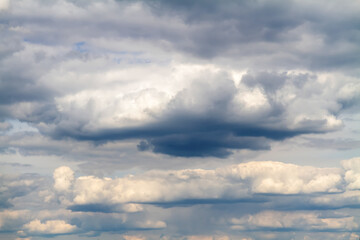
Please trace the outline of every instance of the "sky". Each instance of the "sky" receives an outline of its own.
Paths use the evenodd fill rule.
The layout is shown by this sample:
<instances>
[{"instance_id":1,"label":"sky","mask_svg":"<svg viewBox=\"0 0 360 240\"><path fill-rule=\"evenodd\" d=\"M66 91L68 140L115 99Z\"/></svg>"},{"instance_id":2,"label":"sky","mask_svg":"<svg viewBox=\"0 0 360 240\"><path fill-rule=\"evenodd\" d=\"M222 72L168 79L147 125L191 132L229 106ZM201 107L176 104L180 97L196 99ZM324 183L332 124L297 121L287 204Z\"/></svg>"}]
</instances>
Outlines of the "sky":
<instances>
[{"instance_id":1,"label":"sky","mask_svg":"<svg viewBox=\"0 0 360 240\"><path fill-rule=\"evenodd\" d=\"M0 239L19 240L240 240L316 240L320 239L359 240L360 234L360 0L222 0L93 0L0 0Z\"/></svg>"}]
</instances>

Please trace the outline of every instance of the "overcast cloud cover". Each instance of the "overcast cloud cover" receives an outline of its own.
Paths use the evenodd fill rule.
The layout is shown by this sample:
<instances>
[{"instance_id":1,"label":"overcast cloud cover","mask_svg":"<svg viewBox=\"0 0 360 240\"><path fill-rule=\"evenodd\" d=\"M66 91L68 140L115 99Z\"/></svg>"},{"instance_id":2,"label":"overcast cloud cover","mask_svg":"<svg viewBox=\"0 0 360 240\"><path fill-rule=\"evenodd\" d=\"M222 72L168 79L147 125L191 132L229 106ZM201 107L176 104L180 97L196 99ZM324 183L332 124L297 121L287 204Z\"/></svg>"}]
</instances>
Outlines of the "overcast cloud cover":
<instances>
[{"instance_id":1,"label":"overcast cloud cover","mask_svg":"<svg viewBox=\"0 0 360 240\"><path fill-rule=\"evenodd\" d=\"M175 240L341 239L358 240L360 235L360 36L360 0L309 1L245 0L136 0L132 1L114 0L0 0L0 238L14 240L58 239Z\"/></svg>"}]
</instances>

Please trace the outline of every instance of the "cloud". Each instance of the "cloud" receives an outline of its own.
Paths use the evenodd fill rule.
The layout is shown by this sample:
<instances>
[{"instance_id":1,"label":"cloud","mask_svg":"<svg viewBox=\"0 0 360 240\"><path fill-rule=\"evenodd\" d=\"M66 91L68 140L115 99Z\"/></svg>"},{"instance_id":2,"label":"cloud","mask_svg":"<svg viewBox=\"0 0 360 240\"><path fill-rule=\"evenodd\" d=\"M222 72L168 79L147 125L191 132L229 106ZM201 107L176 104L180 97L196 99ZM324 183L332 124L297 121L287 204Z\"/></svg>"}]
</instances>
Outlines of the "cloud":
<instances>
[{"instance_id":1,"label":"cloud","mask_svg":"<svg viewBox=\"0 0 360 240\"><path fill-rule=\"evenodd\" d=\"M296 96L300 90L301 84L308 85L310 92L322 86L317 79L311 80L306 74L298 75L290 73L262 73L253 76L249 73L242 78L242 83L236 86L234 80L227 72L215 72L207 71L199 73L202 78L194 80L184 89L176 93L172 98L166 99L161 111L155 111L140 122L129 115L135 122L131 124L116 124L113 119L103 119L91 118L95 115L99 116L102 107L91 98L84 102L81 98L73 98L75 102L79 101L79 108L67 109L67 104L63 105L62 112L75 120L65 119L60 121L56 126L44 125L39 126L42 133L47 134L57 139L70 138L81 141L92 141L96 143L103 143L109 141L123 141L129 139L140 139L138 146L139 151L153 150L152 152L185 157L203 157L212 156L222 158L229 156L235 149L266 150L270 149L270 140L282 140L303 134L316 133L323 133L340 129L343 123L333 115L331 102L336 105L335 98L329 102L317 103L318 97L309 92L310 96ZM265 88L260 84L251 85L248 79L259 79L255 81L271 82L275 79L282 79L283 85L279 85L279 90ZM77 112L86 110L89 112L77 119ZM310 103L314 105L309 108L304 109L301 105ZM138 94L148 94L148 90ZM263 121L263 119L272 119L272 121ZM150 105L146 111L151 111ZM289 84L284 86L285 82Z\"/></svg>"},{"instance_id":2,"label":"cloud","mask_svg":"<svg viewBox=\"0 0 360 240\"><path fill-rule=\"evenodd\" d=\"M0 212L0 232L12 231L16 231L19 227L20 226L25 223L30 216L30 212L27 210L4 210Z\"/></svg>"},{"instance_id":3,"label":"cloud","mask_svg":"<svg viewBox=\"0 0 360 240\"><path fill-rule=\"evenodd\" d=\"M121 237L125 240L146 240L146 238L142 236L137 236L125 235Z\"/></svg>"},{"instance_id":4,"label":"cloud","mask_svg":"<svg viewBox=\"0 0 360 240\"><path fill-rule=\"evenodd\" d=\"M152 8L156 13L164 12L170 15L176 15L183 19L190 26L188 32L193 33L188 41L178 41L173 44L182 50L206 59L226 56L228 59L239 55L245 58L237 58L237 64L245 61L244 65L255 65L259 67L279 66L286 67L303 67L319 69L330 69L336 66L348 67L353 66L350 60L359 61L351 51L359 51L351 35L351 29L355 29L355 23L358 18L354 10L359 8L352 0L345 3L346 15L338 12L339 1L333 2L329 8L323 8L321 4L309 4L297 1L290 1L285 4L277 2L264 2L236 1L225 4L220 4L214 1L191 3L179 3L175 1L170 2L162 1ZM343 51L335 51L330 48L334 46L343 46ZM339 18L328 18L332 14L338 14ZM337 31L341 31L344 37L338 38Z\"/></svg>"},{"instance_id":5,"label":"cloud","mask_svg":"<svg viewBox=\"0 0 360 240\"><path fill-rule=\"evenodd\" d=\"M116 213L111 214L107 213L76 213L76 217L71 221L79 227L82 231L90 233L91 231L100 232L111 232L124 233L130 231L147 231L152 230L163 229L167 227L167 225L164 221L156 220L157 216L152 216L152 218L143 214L139 215L129 215L121 213L120 214Z\"/></svg>"},{"instance_id":6,"label":"cloud","mask_svg":"<svg viewBox=\"0 0 360 240\"><path fill-rule=\"evenodd\" d=\"M74 181L74 172L70 168L66 166L64 166L57 168L54 172L53 176L54 180L54 187L56 191L60 192L64 192L69 191L73 181Z\"/></svg>"},{"instance_id":7,"label":"cloud","mask_svg":"<svg viewBox=\"0 0 360 240\"><path fill-rule=\"evenodd\" d=\"M8 0L1 0L0 3L0 11L8 10L10 5L10 1Z\"/></svg>"},{"instance_id":8,"label":"cloud","mask_svg":"<svg viewBox=\"0 0 360 240\"><path fill-rule=\"evenodd\" d=\"M38 175L29 174L25 174L10 176L4 174L0 174L0 180L3 184L3 187L1 188L0 203L0 209L12 208L13 204L13 200L19 197L23 197L31 193L37 189L42 185L42 178Z\"/></svg>"},{"instance_id":9,"label":"cloud","mask_svg":"<svg viewBox=\"0 0 360 240\"><path fill-rule=\"evenodd\" d=\"M74 180L73 186L67 188L72 190L73 205L69 207L72 211L95 212L109 212L119 210L137 211L142 209L135 205L125 205L131 203L168 204L190 204L222 203L238 201L257 200L252 194L283 194L337 193L343 191L343 178L339 169L325 169L274 162L249 162L221 168L215 170L193 169L174 171L165 171L149 172L143 175L135 176L127 176L120 178L99 178L92 176L83 176ZM56 168L55 172L60 171Z\"/></svg>"},{"instance_id":10,"label":"cloud","mask_svg":"<svg viewBox=\"0 0 360 240\"><path fill-rule=\"evenodd\" d=\"M77 230L77 227L73 225L69 224L62 220L49 220L43 223L40 220L36 219L24 225L24 228L28 233L33 234L52 234L50 235L59 234L66 234L71 233Z\"/></svg>"},{"instance_id":11,"label":"cloud","mask_svg":"<svg viewBox=\"0 0 360 240\"><path fill-rule=\"evenodd\" d=\"M286 212L264 211L257 214L243 217L239 219L233 218L230 222L234 225L230 228L240 230L259 230L286 231L302 230L309 231L343 231L345 228L348 232L354 230L358 228L358 224L354 221L354 217L350 216L346 216L342 217L341 216L333 217L322 217L319 213L307 212L294 212L290 213Z\"/></svg>"},{"instance_id":12,"label":"cloud","mask_svg":"<svg viewBox=\"0 0 360 240\"><path fill-rule=\"evenodd\" d=\"M218 240L222 239L225 240L229 238L215 238L212 236L189 236L185 238L187 239L185 240L214 240L214 239Z\"/></svg>"},{"instance_id":13,"label":"cloud","mask_svg":"<svg viewBox=\"0 0 360 240\"><path fill-rule=\"evenodd\" d=\"M163 236L162 240L176 239L193 240L228 240L233 239L228 236L219 234L217 234L213 236L211 235L191 235L179 237L177 236L170 236L172 237L167 236ZM250 239L240 238L242 239L240 240L252 240Z\"/></svg>"},{"instance_id":14,"label":"cloud","mask_svg":"<svg viewBox=\"0 0 360 240\"><path fill-rule=\"evenodd\" d=\"M74 203L78 204L101 203L126 203L131 202L146 203L157 202L159 203L176 201L188 199L214 199L213 195L218 196L229 194L242 198L247 196L245 189L241 188L241 183L237 184L238 188L236 192L228 193L228 189L221 189L221 178L217 184L215 181L216 177L214 173L200 170L192 170L183 172L165 173L158 175L140 177L128 177L117 179L101 179L91 176L81 177L76 180L74 187Z\"/></svg>"},{"instance_id":15,"label":"cloud","mask_svg":"<svg viewBox=\"0 0 360 240\"><path fill-rule=\"evenodd\" d=\"M355 158L351 159L342 161L342 165L346 171L345 174L345 181L348 183L347 188L353 190L359 190L360 188L360 180L359 182L360 176L360 158Z\"/></svg>"},{"instance_id":16,"label":"cloud","mask_svg":"<svg viewBox=\"0 0 360 240\"><path fill-rule=\"evenodd\" d=\"M240 178L245 180L249 179L251 184L251 190L255 193L288 194L308 193L319 192L338 192L342 191L342 180L341 171L334 169L321 169L312 167L300 166L278 162L251 162L231 167L225 170L232 178Z\"/></svg>"},{"instance_id":17,"label":"cloud","mask_svg":"<svg viewBox=\"0 0 360 240\"><path fill-rule=\"evenodd\" d=\"M228 240L231 239L227 236L188 236L187 235L186 240Z\"/></svg>"},{"instance_id":18,"label":"cloud","mask_svg":"<svg viewBox=\"0 0 360 240\"><path fill-rule=\"evenodd\" d=\"M344 139L342 138L334 138L330 139L318 138L305 137L306 143L305 141L304 145L315 148L336 149L343 150L355 149L359 148L360 144L360 141L355 139L349 138Z\"/></svg>"},{"instance_id":19,"label":"cloud","mask_svg":"<svg viewBox=\"0 0 360 240\"><path fill-rule=\"evenodd\" d=\"M128 203L130 204L122 204L120 205L116 204L110 205L112 204L100 203L97 203L93 204L76 204L69 207L67 208L70 210L74 212L101 212L106 213L123 212L127 212L129 213L134 212L138 212L143 210L142 206L138 204Z\"/></svg>"},{"instance_id":20,"label":"cloud","mask_svg":"<svg viewBox=\"0 0 360 240\"><path fill-rule=\"evenodd\" d=\"M11 128L11 124L7 122L0 122L0 131L3 132L9 130Z\"/></svg>"}]
</instances>

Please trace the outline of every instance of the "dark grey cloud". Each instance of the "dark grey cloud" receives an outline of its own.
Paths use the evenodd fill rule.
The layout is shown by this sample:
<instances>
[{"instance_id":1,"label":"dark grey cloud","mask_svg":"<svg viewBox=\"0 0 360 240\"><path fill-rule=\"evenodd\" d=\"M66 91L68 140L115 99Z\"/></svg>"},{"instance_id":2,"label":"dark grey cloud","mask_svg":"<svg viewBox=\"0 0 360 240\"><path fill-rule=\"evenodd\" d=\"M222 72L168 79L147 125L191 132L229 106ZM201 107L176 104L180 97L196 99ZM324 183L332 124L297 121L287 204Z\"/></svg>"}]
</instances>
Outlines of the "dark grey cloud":
<instances>
[{"instance_id":1,"label":"dark grey cloud","mask_svg":"<svg viewBox=\"0 0 360 240\"><path fill-rule=\"evenodd\" d=\"M144 219L145 215L141 214L129 216L118 214L114 214L110 215L105 213L96 213L96 218L90 217L95 213L85 213L76 217L75 217L70 220L71 224L75 225L79 228L84 232L99 232L99 234L104 232L123 233L130 231L144 231L151 230L162 229L166 226L164 222L153 221Z\"/></svg>"},{"instance_id":2,"label":"dark grey cloud","mask_svg":"<svg viewBox=\"0 0 360 240\"><path fill-rule=\"evenodd\" d=\"M16 33L16 31L11 30L12 25L10 19L0 24L0 32L3 37L0 41L0 105L6 105L18 102L27 102L43 100L49 100L53 95L53 93L37 82L39 76L38 73L39 66L34 65L32 59L25 59L17 58L16 54L25 49L24 46L23 40L20 35ZM5 17L9 17L10 13L5 15L0 15L0 20Z\"/></svg>"},{"instance_id":3,"label":"dark grey cloud","mask_svg":"<svg viewBox=\"0 0 360 240\"><path fill-rule=\"evenodd\" d=\"M318 138L305 137L306 142L303 145L315 148L334 149L343 150L354 149L358 149L360 146L360 140L348 138L337 138L332 139Z\"/></svg>"},{"instance_id":4,"label":"dark grey cloud","mask_svg":"<svg viewBox=\"0 0 360 240\"><path fill-rule=\"evenodd\" d=\"M144 40L158 42L188 55L206 59L226 59L243 67L276 68L305 68L321 70L357 69L360 61L359 47L358 24L360 20L356 10L356 4L350 1L342 2L333 2L329 8L325 8L320 4L314 4L310 7L307 3L296 1L270 1L169 1L109 1L105 3L73 3L68 6L76 13L81 14L84 10L89 12L80 18L75 15L50 14L41 7L38 15L24 15L16 14L8 16L12 25L16 26L21 25L33 27L33 31L24 34L27 40L36 43L44 43L50 45L72 44L99 36L110 38ZM117 14L133 4L141 4L131 15L125 14ZM111 7L105 16L101 5ZM173 23L164 25L163 22L169 22ZM140 17L145 21L138 21ZM84 23L88 27L83 29Z\"/></svg>"},{"instance_id":5,"label":"dark grey cloud","mask_svg":"<svg viewBox=\"0 0 360 240\"><path fill-rule=\"evenodd\" d=\"M302 134L311 133L320 133L324 131L315 128L325 122L309 122L304 129L298 129L294 130L285 128L279 129L248 123L227 122L223 120L207 118L199 119L190 116L186 118L177 117L179 118L171 119L158 123L138 127L118 129L109 129L94 131L83 131L79 129L70 128L66 129L60 127L55 129L55 131L50 133L52 137L61 139L68 137L84 141L92 141L99 144L111 141L130 139L147 139L138 145L140 150L146 150L151 149L155 152L168 154L169 155L190 157L195 156L205 157L206 156L225 157L231 154L230 149L240 149L263 150L269 149L269 140L283 140L287 138Z\"/></svg>"},{"instance_id":6,"label":"dark grey cloud","mask_svg":"<svg viewBox=\"0 0 360 240\"><path fill-rule=\"evenodd\" d=\"M224 208L226 207L240 205L238 206L245 205L254 205L259 206L263 203L269 202L267 198L262 196L253 196L248 198L228 199L224 198L220 199L212 199L208 198L204 199L186 199L178 201L162 202L149 202L143 203L141 204L152 205L157 206L162 208L187 207L191 207L195 205L210 205L214 208Z\"/></svg>"},{"instance_id":7,"label":"dark grey cloud","mask_svg":"<svg viewBox=\"0 0 360 240\"><path fill-rule=\"evenodd\" d=\"M85 204L81 205L73 205L67 208L70 210L76 212L99 212L108 213L117 212L116 207L117 207L116 205L98 204Z\"/></svg>"},{"instance_id":8,"label":"dark grey cloud","mask_svg":"<svg viewBox=\"0 0 360 240\"><path fill-rule=\"evenodd\" d=\"M258 85L262 87L266 93L272 93L279 89L283 87L287 78L288 78L286 73L279 74L273 73L263 72L259 73L255 75L251 74L246 74L246 75L242 77L242 83L243 83L251 87L257 86Z\"/></svg>"},{"instance_id":9,"label":"dark grey cloud","mask_svg":"<svg viewBox=\"0 0 360 240\"><path fill-rule=\"evenodd\" d=\"M360 93L359 95L360 88L355 84L353 84L349 86L350 92L342 96L338 97L337 102L340 104L342 113L355 113L360 111Z\"/></svg>"},{"instance_id":10,"label":"dark grey cloud","mask_svg":"<svg viewBox=\"0 0 360 240\"><path fill-rule=\"evenodd\" d=\"M0 175L0 185L5 187L1 190L0 199L0 209L10 208L14 206L12 202L15 198L23 197L36 190L40 186L40 182L41 178L38 174L24 174L14 177L15 176Z\"/></svg>"},{"instance_id":11,"label":"dark grey cloud","mask_svg":"<svg viewBox=\"0 0 360 240\"><path fill-rule=\"evenodd\" d=\"M187 134L180 134L172 135L156 138L149 140L150 143L153 147L153 152L158 153L162 153L175 156L190 157L203 157L212 156L221 158L229 156L232 152L228 149L239 149L262 150L268 150L270 147L266 140L266 139L246 137L226 136L229 133L216 132L212 133Z\"/></svg>"},{"instance_id":12,"label":"dark grey cloud","mask_svg":"<svg viewBox=\"0 0 360 240\"><path fill-rule=\"evenodd\" d=\"M41 118L46 121L48 117L44 115L51 115L44 107L52 104L57 95L57 91L46 86L41 79L48 69L49 65L54 64L54 59L47 58L46 64L40 61L41 55L41 51L26 52L25 42L21 39L21 35L12 28L22 28L19 26L13 26L9 22L0 27L0 32L5 37L1 40L8 43L10 47L1 47L0 41L0 49L7 49L7 52L0 51L0 119L24 119L28 121L34 118Z\"/></svg>"},{"instance_id":13,"label":"dark grey cloud","mask_svg":"<svg viewBox=\"0 0 360 240\"><path fill-rule=\"evenodd\" d=\"M74 204L68 207L67 208L67 209L72 211L73 212L79 212L86 213L90 212L97 213L129 213L141 212L142 209L139 204L138 209L132 209L127 206L123 204L119 204L101 203L92 203L90 204Z\"/></svg>"},{"instance_id":14,"label":"dark grey cloud","mask_svg":"<svg viewBox=\"0 0 360 240\"><path fill-rule=\"evenodd\" d=\"M333 2L329 8L324 8L322 4L309 5L303 2L293 1L284 2L280 1L227 1L223 2L213 1L150 1L146 3L158 14L165 13L177 15L183 19L190 27L194 27L189 41L179 41L174 44L184 51L191 53L204 58L211 58L226 56L231 56L232 51L241 57L261 55L265 58L255 58L258 66L266 62L264 53L271 55L271 62L285 67L297 67L302 66L313 69L335 69L340 67L350 69L357 68L360 60L359 55L358 36L360 18L355 9L356 5L350 1L342 2ZM306 36L314 37L308 41L308 47L312 46L318 40L322 41L316 50L310 51L300 44ZM272 45L272 49L266 47L266 44ZM283 52L286 56L276 55ZM255 42L258 48L252 48ZM338 11L345 8L345 11Z\"/></svg>"},{"instance_id":15,"label":"dark grey cloud","mask_svg":"<svg viewBox=\"0 0 360 240\"><path fill-rule=\"evenodd\" d=\"M47 89L42 86L39 86L35 81L31 79L25 78L17 73L15 74L2 71L0 82L0 104L11 104L17 102L42 101L47 100L51 98L53 94Z\"/></svg>"}]
</instances>

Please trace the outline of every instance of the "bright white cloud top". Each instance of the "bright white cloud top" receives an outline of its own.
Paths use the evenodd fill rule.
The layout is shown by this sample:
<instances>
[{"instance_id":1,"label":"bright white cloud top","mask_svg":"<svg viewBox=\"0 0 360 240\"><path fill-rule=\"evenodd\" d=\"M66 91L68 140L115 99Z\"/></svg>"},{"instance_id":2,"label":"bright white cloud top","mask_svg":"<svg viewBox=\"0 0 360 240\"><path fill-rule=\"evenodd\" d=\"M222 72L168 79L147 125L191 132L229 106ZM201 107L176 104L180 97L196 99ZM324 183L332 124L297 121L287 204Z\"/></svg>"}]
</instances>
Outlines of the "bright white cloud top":
<instances>
[{"instance_id":1,"label":"bright white cloud top","mask_svg":"<svg viewBox=\"0 0 360 240\"><path fill-rule=\"evenodd\" d=\"M245 240L268 239L358 239L360 230L360 158L359 122L360 118L360 3L356 1L227 1L97 0L93 1L71 0L42 1L38 0L7 0L0 3L0 239L33 240L40 238L65 239L240 239Z\"/></svg>"}]
</instances>

